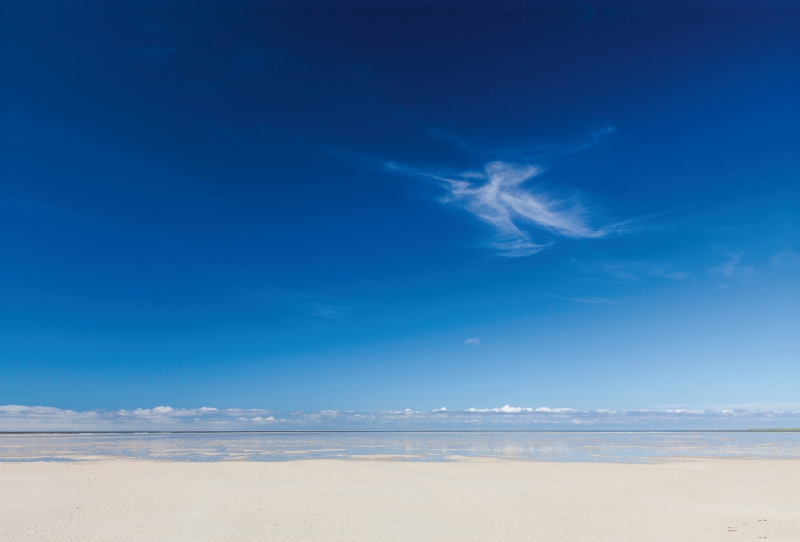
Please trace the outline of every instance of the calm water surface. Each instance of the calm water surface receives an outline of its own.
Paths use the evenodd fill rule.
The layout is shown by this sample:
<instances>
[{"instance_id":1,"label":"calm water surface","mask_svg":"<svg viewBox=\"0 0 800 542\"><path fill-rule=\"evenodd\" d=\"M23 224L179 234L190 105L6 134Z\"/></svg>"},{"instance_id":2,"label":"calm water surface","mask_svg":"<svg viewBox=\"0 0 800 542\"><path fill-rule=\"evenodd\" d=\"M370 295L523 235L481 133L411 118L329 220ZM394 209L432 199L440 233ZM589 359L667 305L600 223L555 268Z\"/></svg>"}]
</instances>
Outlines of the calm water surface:
<instances>
[{"instance_id":1,"label":"calm water surface","mask_svg":"<svg viewBox=\"0 0 800 542\"><path fill-rule=\"evenodd\" d=\"M281 461L303 459L386 459L412 461L454 461L484 458L533 461L619 462L651 462L661 459L691 457L800 458L800 432L486 432L474 433L442 432L374 433L358 432L322 433L117 433L95 434L0 435L0 461L73 461L120 458L184 461Z\"/></svg>"}]
</instances>

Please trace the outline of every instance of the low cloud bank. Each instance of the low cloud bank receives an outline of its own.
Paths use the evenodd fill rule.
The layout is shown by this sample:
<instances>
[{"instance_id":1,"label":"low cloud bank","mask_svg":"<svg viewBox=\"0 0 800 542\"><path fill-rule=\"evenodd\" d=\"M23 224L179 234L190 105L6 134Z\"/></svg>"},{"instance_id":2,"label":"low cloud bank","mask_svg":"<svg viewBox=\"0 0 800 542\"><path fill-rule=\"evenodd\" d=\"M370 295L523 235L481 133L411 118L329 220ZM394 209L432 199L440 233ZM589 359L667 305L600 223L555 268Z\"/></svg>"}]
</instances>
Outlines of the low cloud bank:
<instances>
[{"instance_id":1,"label":"low cloud bank","mask_svg":"<svg viewBox=\"0 0 800 542\"><path fill-rule=\"evenodd\" d=\"M472 408L465 410L437 409L433 411L353 411L285 412L260 409L176 408L162 406L147 409L75 411L49 407L8 405L0 407L0 432L104 431L166 431L247 430L251 431L342 430L554 430L649 429L741 429L765 427L800 427L800 410L606 410L578 410L569 408L527 407Z\"/></svg>"}]
</instances>

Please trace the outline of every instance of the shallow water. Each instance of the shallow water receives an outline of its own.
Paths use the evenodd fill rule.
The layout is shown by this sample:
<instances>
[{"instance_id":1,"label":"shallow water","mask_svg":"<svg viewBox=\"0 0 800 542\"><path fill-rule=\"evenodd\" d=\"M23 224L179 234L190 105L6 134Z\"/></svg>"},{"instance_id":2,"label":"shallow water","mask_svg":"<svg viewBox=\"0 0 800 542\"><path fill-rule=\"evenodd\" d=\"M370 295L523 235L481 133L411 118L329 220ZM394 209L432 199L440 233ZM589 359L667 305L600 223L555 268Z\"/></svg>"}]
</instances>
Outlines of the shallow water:
<instances>
[{"instance_id":1,"label":"shallow water","mask_svg":"<svg viewBox=\"0 0 800 542\"><path fill-rule=\"evenodd\" d=\"M0 435L0 461L73 461L120 458L185 461L280 461L304 459L378 459L416 461L453 461L486 458L534 461L618 462L637 463L684 457L794 458L800 458L800 432L423 432L308 432L304 433L139 433Z\"/></svg>"}]
</instances>

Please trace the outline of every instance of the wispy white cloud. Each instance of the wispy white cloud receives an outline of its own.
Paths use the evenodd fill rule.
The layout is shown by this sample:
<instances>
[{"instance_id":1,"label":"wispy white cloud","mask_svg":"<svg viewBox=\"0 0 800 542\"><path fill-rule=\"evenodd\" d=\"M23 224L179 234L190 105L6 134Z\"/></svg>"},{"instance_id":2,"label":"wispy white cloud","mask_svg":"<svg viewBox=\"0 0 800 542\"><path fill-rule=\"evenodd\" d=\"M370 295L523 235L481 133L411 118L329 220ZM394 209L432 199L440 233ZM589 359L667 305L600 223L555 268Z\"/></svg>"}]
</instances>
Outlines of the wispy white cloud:
<instances>
[{"instance_id":1,"label":"wispy white cloud","mask_svg":"<svg viewBox=\"0 0 800 542\"><path fill-rule=\"evenodd\" d=\"M755 272L755 268L750 265L746 265L742 262L743 252L739 250L739 252L734 253L723 263L708 270L710 274L722 275L725 279L738 278L743 278L751 275Z\"/></svg>"},{"instance_id":2,"label":"wispy white cloud","mask_svg":"<svg viewBox=\"0 0 800 542\"><path fill-rule=\"evenodd\" d=\"M770 266L776 269L796 271L800 271L800 255L791 251L786 251L773 255L770 259Z\"/></svg>"},{"instance_id":3,"label":"wispy white cloud","mask_svg":"<svg viewBox=\"0 0 800 542\"><path fill-rule=\"evenodd\" d=\"M614 304L614 302L606 298L602 297L564 297L555 295L551 295L550 298L558 299L580 303L587 304Z\"/></svg>"},{"instance_id":4,"label":"wispy white cloud","mask_svg":"<svg viewBox=\"0 0 800 542\"><path fill-rule=\"evenodd\" d=\"M669 279L679 281L683 280L690 276L691 272L679 269L675 269L672 265L666 263L650 262L620 261L618 262L589 262L581 264L587 270L593 272L602 272L615 278L622 281L635 281L650 277L660 279Z\"/></svg>"},{"instance_id":5,"label":"wispy white cloud","mask_svg":"<svg viewBox=\"0 0 800 542\"><path fill-rule=\"evenodd\" d=\"M721 282L718 286L725 287L732 283L745 283L767 273L795 273L800 270L800 255L792 251L784 251L773 255L767 259L746 259L744 251L741 250L725 254L725 259L702 269L708 277ZM580 267L585 272L605 274L621 282L633 282L648 279L666 279L676 281L682 281L698 274L686 270L682 264L670 262L640 261L579 261L573 259L573 263Z\"/></svg>"},{"instance_id":6,"label":"wispy white cloud","mask_svg":"<svg viewBox=\"0 0 800 542\"><path fill-rule=\"evenodd\" d=\"M595 297L589 298L569 298L569 300L580 303L589 304L614 304L611 300L605 298Z\"/></svg>"},{"instance_id":7,"label":"wispy white cloud","mask_svg":"<svg viewBox=\"0 0 800 542\"><path fill-rule=\"evenodd\" d=\"M596 428L671 429L705 428L800 427L800 407L770 410L727 408L723 409L599 410L581 410L563 407L523 407L507 405L494 408L471 408L463 410L449 410L443 407L430 411L401 410L397 411L347 411L329 410L314 412L283 412L258 409L175 408L163 406L148 409L76 411L47 407L9 405L0 407L0 431L11 432L85 431L252 430L315 430L348 429L359 430L392 429L502 429L568 428L579 426Z\"/></svg>"},{"instance_id":8,"label":"wispy white cloud","mask_svg":"<svg viewBox=\"0 0 800 542\"><path fill-rule=\"evenodd\" d=\"M494 159L508 160L518 162L561 157L586 151L607 141L617 132L616 127L608 125L590 132L588 136L576 141L547 142L549 143L536 142L522 138L483 140L458 136L441 129L432 127L426 127L427 133L431 136L448 142L456 148L472 156Z\"/></svg>"},{"instance_id":9,"label":"wispy white cloud","mask_svg":"<svg viewBox=\"0 0 800 542\"><path fill-rule=\"evenodd\" d=\"M339 320L347 317L352 307L335 299L306 292L273 287L264 287L256 289L239 290L234 293L240 297L272 303L296 310L299 315L327 320Z\"/></svg>"},{"instance_id":10,"label":"wispy white cloud","mask_svg":"<svg viewBox=\"0 0 800 542\"><path fill-rule=\"evenodd\" d=\"M439 181L448 193L441 200L445 203L459 205L479 219L493 228L494 237L490 245L503 255L512 257L527 256L538 252L550 244L533 241L529 227L537 228L559 236L576 239L599 238L611 233L613 227L595 228L588 223L586 210L577 203L553 198L543 192L524 187L525 183L542 173L542 168L534 165L519 165L496 161L485 165L483 171L462 173L457 175L446 175L432 174L390 163L385 164L387 168L403 173L427 177Z\"/></svg>"},{"instance_id":11,"label":"wispy white cloud","mask_svg":"<svg viewBox=\"0 0 800 542\"><path fill-rule=\"evenodd\" d=\"M480 340L478 337L474 337L472 338L468 338L465 342L465 344L470 345L478 345L480 344Z\"/></svg>"}]
</instances>

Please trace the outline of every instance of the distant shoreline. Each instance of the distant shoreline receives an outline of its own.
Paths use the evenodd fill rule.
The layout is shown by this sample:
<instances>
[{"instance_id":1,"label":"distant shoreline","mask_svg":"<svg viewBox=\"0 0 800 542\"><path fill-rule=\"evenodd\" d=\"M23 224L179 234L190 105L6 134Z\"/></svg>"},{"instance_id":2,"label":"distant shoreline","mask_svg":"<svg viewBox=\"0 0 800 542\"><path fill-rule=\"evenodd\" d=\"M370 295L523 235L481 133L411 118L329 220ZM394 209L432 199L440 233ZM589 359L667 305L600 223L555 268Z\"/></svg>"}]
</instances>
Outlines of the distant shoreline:
<instances>
[{"instance_id":1,"label":"distant shoreline","mask_svg":"<svg viewBox=\"0 0 800 542\"><path fill-rule=\"evenodd\" d=\"M737 433L760 432L800 432L800 428L751 428L749 429L658 429L636 430L610 429L588 430L566 430L552 429L518 430L511 429L505 430L360 430L131 430L107 431L0 431L0 436L7 435L21 436L28 435L88 435L141 434L289 434L358 433L362 434L371 433L516 433Z\"/></svg>"}]
</instances>

